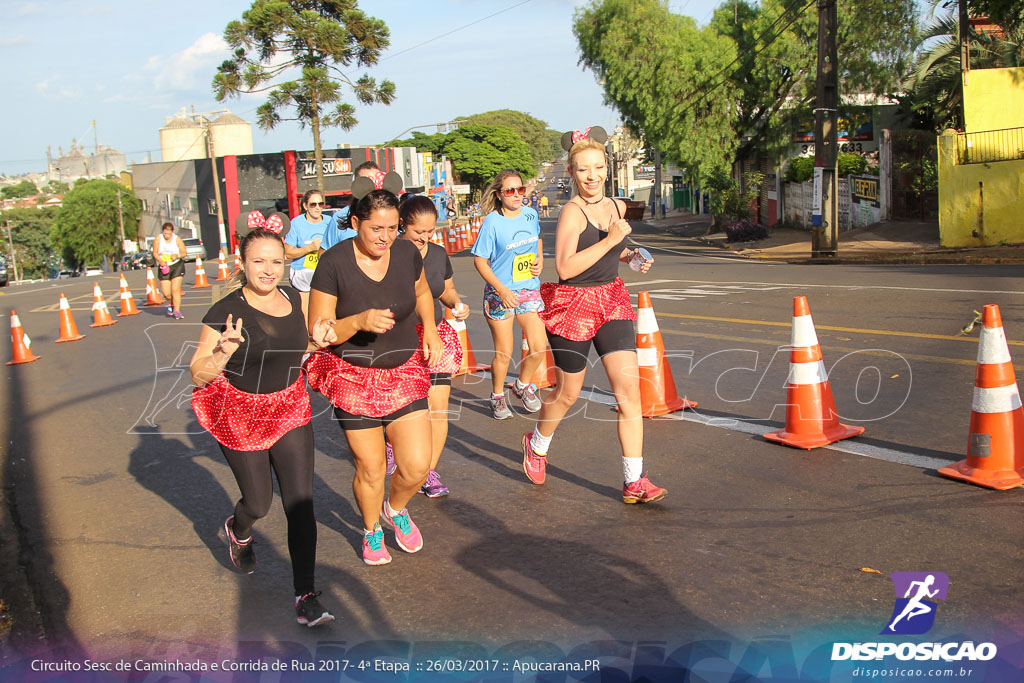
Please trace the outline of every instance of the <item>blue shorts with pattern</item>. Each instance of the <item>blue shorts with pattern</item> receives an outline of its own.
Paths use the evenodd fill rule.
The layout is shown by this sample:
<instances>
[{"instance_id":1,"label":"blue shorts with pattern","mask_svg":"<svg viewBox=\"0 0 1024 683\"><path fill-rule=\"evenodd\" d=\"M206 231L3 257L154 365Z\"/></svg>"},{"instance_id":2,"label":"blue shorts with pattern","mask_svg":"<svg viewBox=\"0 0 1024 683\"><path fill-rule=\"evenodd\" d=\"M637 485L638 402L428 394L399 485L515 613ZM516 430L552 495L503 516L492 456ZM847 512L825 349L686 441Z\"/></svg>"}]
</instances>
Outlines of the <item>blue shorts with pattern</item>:
<instances>
[{"instance_id":1,"label":"blue shorts with pattern","mask_svg":"<svg viewBox=\"0 0 1024 683\"><path fill-rule=\"evenodd\" d=\"M497 321L508 319L511 315L518 315L533 312L535 313L544 310L544 304L539 289L531 289L513 290L519 300L519 304L513 308L506 308L503 303L497 291L489 284L485 284L483 299L483 310L487 318Z\"/></svg>"}]
</instances>

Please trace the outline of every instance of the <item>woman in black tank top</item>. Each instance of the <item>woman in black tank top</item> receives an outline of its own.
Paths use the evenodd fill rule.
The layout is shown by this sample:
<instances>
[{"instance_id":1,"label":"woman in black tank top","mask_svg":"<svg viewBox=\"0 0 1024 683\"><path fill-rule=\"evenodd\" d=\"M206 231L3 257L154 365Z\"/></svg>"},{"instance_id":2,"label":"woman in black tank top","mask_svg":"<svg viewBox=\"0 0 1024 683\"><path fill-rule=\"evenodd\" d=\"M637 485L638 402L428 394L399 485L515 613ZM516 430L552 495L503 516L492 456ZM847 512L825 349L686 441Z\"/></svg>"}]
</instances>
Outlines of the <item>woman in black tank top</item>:
<instances>
[{"instance_id":1,"label":"woman in black tank top","mask_svg":"<svg viewBox=\"0 0 1024 683\"><path fill-rule=\"evenodd\" d=\"M335 340L332 325L315 319L308 335L297 289L278 286L285 269L284 245L278 233L260 227L242 239L240 247L243 268L233 279L234 289L212 306L204 318L198 347L189 365L194 383L192 406L201 425L218 441L242 494L224 525L231 562L244 573L251 573L257 568L251 533L254 523L268 513L273 499L273 478L276 474L287 519L289 553L292 563L297 622L310 627L331 621L335 618L319 604L314 586L316 527L313 505L314 448L309 396L300 367L303 354Z\"/></svg>"},{"instance_id":2,"label":"woman in black tank top","mask_svg":"<svg viewBox=\"0 0 1024 683\"><path fill-rule=\"evenodd\" d=\"M358 235L329 249L321 256L311 283L309 317L336 321L337 342L330 349L314 353L307 362L310 386L330 399L356 464L353 489L364 523L363 561L373 565L391 562L378 519L394 530L397 544L408 553L422 548L423 538L405 507L426 479L429 470L431 429L427 409L427 396L430 385L428 368L442 361L442 346L434 319L434 306L419 252L409 240L396 240L399 220L397 197L386 189L373 190L373 181L359 177L352 185L353 196L361 197L351 208L351 222ZM393 447L397 470L391 478L389 497L385 498L385 433ZM419 343L415 323L423 324L423 344Z\"/></svg>"},{"instance_id":3,"label":"woman in black tank top","mask_svg":"<svg viewBox=\"0 0 1024 683\"><path fill-rule=\"evenodd\" d=\"M621 217L620 201L603 196L608 164L603 143L606 136L601 128L563 135L563 145L569 153L569 173L578 193L561 211L556 234L556 267L560 284L546 283L540 287L545 306L540 315L545 324L558 373L557 386L544 402L535 429L522 437L523 469L532 483L541 484L545 481L548 447L557 427L577 399L583 385L590 346L595 346L604 366L618 405L618 438L621 446L624 477L622 494L624 503L648 503L664 498L666 491L650 482L643 470L643 430L637 357L632 322L636 319L625 284L617 277L618 261L628 261L633 252L625 246L632 227Z\"/></svg>"}]
</instances>

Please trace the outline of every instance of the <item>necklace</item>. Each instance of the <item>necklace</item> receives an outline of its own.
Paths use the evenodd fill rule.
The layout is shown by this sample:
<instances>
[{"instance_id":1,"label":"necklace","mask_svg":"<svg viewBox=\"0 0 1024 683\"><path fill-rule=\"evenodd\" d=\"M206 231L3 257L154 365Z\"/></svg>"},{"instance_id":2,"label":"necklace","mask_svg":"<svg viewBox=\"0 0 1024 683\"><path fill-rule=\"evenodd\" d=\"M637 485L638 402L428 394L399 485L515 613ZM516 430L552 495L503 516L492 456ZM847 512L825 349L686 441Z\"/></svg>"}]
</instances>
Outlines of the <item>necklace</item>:
<instances>
[{"instance_id":1,"label":"necklace","mask_svg":"<svg viewBox=\"0 0 1024 683\"><path fill-rule=\"evenodd\" d=\"M580 199L587 205L595 205L602 202L605 198L604 196L603 196L596 200L591 202L580 196Z\"/></svg>"}]
</instances>

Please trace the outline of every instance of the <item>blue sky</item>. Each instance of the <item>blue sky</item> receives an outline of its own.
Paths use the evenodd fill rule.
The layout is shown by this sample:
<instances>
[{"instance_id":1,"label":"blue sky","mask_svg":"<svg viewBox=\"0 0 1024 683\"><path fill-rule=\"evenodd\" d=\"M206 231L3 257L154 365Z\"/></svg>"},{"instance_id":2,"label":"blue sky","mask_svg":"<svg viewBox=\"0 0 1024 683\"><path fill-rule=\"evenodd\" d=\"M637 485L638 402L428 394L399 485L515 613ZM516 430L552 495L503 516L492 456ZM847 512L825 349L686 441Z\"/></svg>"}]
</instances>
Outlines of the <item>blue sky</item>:
<instances>
[{"instance_id":1,"label":"blue sky","mask_svg":"<svg viewBox=\"0 0 1024 683\"><path fill-rule=\"evenodd\" d=\"M183 106L206 112L226 106L252 123L261 99L252 95L223 103L216 103L209 87L217 66L228 54L221 38L225 25L249 7L250 0L2 0L4 29L0 42L0 57L6 65L4 82L7 106L0 108L0 173L11 174L45 170L46 146L68 148L73 137L92 151L91 121L97 121L99 143L123 151L130 161L141 161L148 153L159 160L159 127ZM529 112L559 131L599 124L611 130L619 121L615 111L605 106L595 76L577 66L578 52L571 28L574 10L586 2L570 0L363 0L359 7L389 24L392 42L382 61L369 73L396 82L397 100L390 106L357 106L358 125L353 130L327 129L322 137L325 148L343 143L378 144L410 128L494 109L509 108ZM269 133L254 127L255 152L313 148L311 134L288 121ZM704 24L722 0L672 0L669 7Z\"/></svg>"},{"instance_id":2,"label":"blue sky","mask_svg":"<svg viewBox=\"0 0 1024 683\"><path fill-rule=\"evenodd\" d=\"M251 122L260 99L253 96L218 104L211 94L210 81L227 52L221 38L225 25L249 7L249 0L132 0L3 0L4 31L0 39L0 57L7 65L4 77L7 106L0 108L0 127L4 132L0 153L0 173L13 174L45 170L46 146L69 148L73 137L92 151L91 121L97 121L99 143L123 151L130 161L142 161L148 151L159 160L159 127L182 106L205 112L225 106ZM499 108L527 111L559 130L600 124L610 129L619 122L615 111L605 106L593 74L577 67L578 53L571 29L573 12L582 2L563 0L451 0L364 0L359 7L389 24L393 44L371 75L395 81L398 99L390 106L357 107L358 125L353 130L328 129L323 136L324 145L380 143L409 128ZM290 122L266 134L254 125L254 151L312 148L311 134ZM672 8L706 22L717 3L710 0L672 1ZM503 10L507 11L446 36L442 35Z\"/></svg>"}]
</instances>

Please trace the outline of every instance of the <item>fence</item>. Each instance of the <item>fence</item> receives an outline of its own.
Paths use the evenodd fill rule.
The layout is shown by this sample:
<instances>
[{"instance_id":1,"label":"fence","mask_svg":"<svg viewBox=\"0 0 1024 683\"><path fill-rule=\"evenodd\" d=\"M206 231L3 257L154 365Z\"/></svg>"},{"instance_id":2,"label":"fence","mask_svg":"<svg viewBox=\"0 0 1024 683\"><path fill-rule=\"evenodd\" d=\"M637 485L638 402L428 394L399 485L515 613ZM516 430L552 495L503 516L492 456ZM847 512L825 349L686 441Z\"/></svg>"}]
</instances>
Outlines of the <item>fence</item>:
<instances>
[{"instance_id":1,"label":"fence","mask_svg":"<svg viewBox=\"0 0 1024 683\"><path fill-rule=\"evenodd\" d=\"M813 200L813 182L809 181L802 183L788 182L783 184L784 198L784 221L791 225L799 225L810 229ZM838 208L838 216L839 230L847 230L852 227L851 214L851 202L849 182L847 178L839 178L837 192L839 201Z\"/></svg>"},{"instance_id":2,"label":"fence","mask_svg":"<svg viewBox=\"0 0 1024 683\"><path fill-rule=\"evenodd\" d=\"M1024 128L1011 128L1007 129L966 133L957 133L956 142L957 160L959 164L971 164L1018 160L1024 159Z\"/></svg>"}]
</instances>

